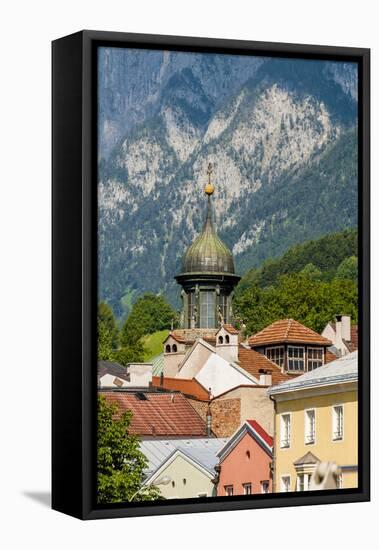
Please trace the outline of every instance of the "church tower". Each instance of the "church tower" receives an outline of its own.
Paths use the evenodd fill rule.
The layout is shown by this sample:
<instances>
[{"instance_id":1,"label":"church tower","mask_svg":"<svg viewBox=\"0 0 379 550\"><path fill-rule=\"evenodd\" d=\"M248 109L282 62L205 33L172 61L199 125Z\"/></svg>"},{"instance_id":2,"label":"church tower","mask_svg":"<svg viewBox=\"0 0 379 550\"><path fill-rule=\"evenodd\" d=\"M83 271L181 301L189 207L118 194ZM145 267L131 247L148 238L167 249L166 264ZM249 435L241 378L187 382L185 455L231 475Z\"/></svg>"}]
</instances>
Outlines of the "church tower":
<instances>
[{"instance_id":1,"label":"church tower","mask_svg":"<svg viewBox=\"0 0 379 550\"><path fill-rule=\"evenodd\" d=\"M233 290L240 278L235 272L233 257L231 252L218 236L215 229L212 212L212 196L214 192L214 186L211 181L212 165L208 165L208 181L204 190L207 197L207 206L205 222L202 231L188 249L183 258L181 273L174 278L182 287L181 295L183 304L181 318L181 328L204 329L215 329L225 323L233 323L232 304Z\"/></svg>"}]
</instances>

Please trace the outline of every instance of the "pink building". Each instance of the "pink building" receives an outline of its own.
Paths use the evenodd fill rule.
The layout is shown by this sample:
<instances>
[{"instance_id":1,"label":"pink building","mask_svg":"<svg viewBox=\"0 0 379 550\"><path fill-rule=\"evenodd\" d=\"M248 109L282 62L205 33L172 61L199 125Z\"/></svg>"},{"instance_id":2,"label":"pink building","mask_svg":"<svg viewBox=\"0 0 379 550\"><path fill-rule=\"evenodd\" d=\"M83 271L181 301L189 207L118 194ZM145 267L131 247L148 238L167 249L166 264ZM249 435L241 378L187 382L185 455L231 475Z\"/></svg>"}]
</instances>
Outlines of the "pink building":
<instances>
[{"instance_id":1,"label":"pink building","mask_svg":"<svg viewBox=\"0 0 379 550\"><path fill-rule=\"evenodd\" d=\"M218 454L219 460L219 472L217 490L217 496L224 496L243 495L267 493L272 491L272 478L270 469L270 465L272 460L272 452L273 440L256 420L247 420L234 434Z\"/></svg>"}]
</instances>

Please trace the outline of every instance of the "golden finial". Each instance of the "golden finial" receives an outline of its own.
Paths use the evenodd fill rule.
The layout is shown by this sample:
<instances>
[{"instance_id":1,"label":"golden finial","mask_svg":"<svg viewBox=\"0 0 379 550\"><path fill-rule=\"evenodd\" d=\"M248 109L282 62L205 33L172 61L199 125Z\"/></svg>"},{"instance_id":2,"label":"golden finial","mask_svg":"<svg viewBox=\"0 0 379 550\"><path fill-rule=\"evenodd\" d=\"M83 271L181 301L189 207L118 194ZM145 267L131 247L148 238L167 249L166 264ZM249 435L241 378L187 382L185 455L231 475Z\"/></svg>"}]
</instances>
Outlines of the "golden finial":
<instances>
[{"instance_id":1,"label":"golden finial","mask_svg":"<svg viewBox=\"0 0 379 550\"><path fill-rule=\"evenodd\" d=\"M208 178L208 182L206 185L204 190L207 195L209 196L213 194L214 192L214 186L211 182L211 175L213 172L213 168L211 163L209 163L208 166L207 170Z\"/></svg>"}]
</instances>

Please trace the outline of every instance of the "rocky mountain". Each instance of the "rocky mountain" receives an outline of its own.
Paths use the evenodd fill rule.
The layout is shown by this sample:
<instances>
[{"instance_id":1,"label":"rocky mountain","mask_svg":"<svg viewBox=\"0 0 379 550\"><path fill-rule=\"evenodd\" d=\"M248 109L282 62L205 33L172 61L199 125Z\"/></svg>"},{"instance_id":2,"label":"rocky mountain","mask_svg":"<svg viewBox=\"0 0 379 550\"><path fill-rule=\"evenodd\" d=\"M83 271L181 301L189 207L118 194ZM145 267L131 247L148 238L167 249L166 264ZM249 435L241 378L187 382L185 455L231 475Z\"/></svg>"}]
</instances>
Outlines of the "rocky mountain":
<instances>
[{"instance_id":1,"label":"rocky mountain","mask_svg":"<svg viewBox=\"0 0 379 550\"><path fill-rule=\"evenodd\" d=\"M241 272L259 264L266 258L279 255L292 244L357 224L357 145L356 128L357 106L357 74L354 65L325 62L150 51L125 54L125 50L107 49L102 51L99 67L99 271L100 297L112 305L119 316L125 314L133 300L143 291L164 292L173 304L177 304L178 288L172 277L179 272L182 254L201 227L205 205L203 190L208 162L213 162L216 191L213 200L218 231L235 255L237 267Z\"/></svg>"}]
</instances>

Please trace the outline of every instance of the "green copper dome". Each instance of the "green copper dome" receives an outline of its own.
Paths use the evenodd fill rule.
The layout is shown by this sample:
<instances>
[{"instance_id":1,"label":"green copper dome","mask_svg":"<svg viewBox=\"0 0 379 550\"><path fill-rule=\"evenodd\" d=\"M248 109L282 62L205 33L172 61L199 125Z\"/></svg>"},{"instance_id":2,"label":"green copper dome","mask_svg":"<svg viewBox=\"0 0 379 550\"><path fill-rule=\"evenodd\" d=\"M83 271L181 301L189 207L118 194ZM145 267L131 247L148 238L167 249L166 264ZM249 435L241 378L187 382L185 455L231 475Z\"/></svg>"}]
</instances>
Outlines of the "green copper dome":
<instances>
[{"instance_id":1,"label":"green copper dome","mask_svg":"<svg viewBox=\"0 0 379 550\"><path fill-rule=\"evenodd\" d=\"M188 249L183 259L182 273L224 273L233 274L235 273L233 257L231 252L218 236L213 225L211 209L210 196L210 192L208 196L207 216L202 231L192 244Z\"/></svg>"}]
</instances>

